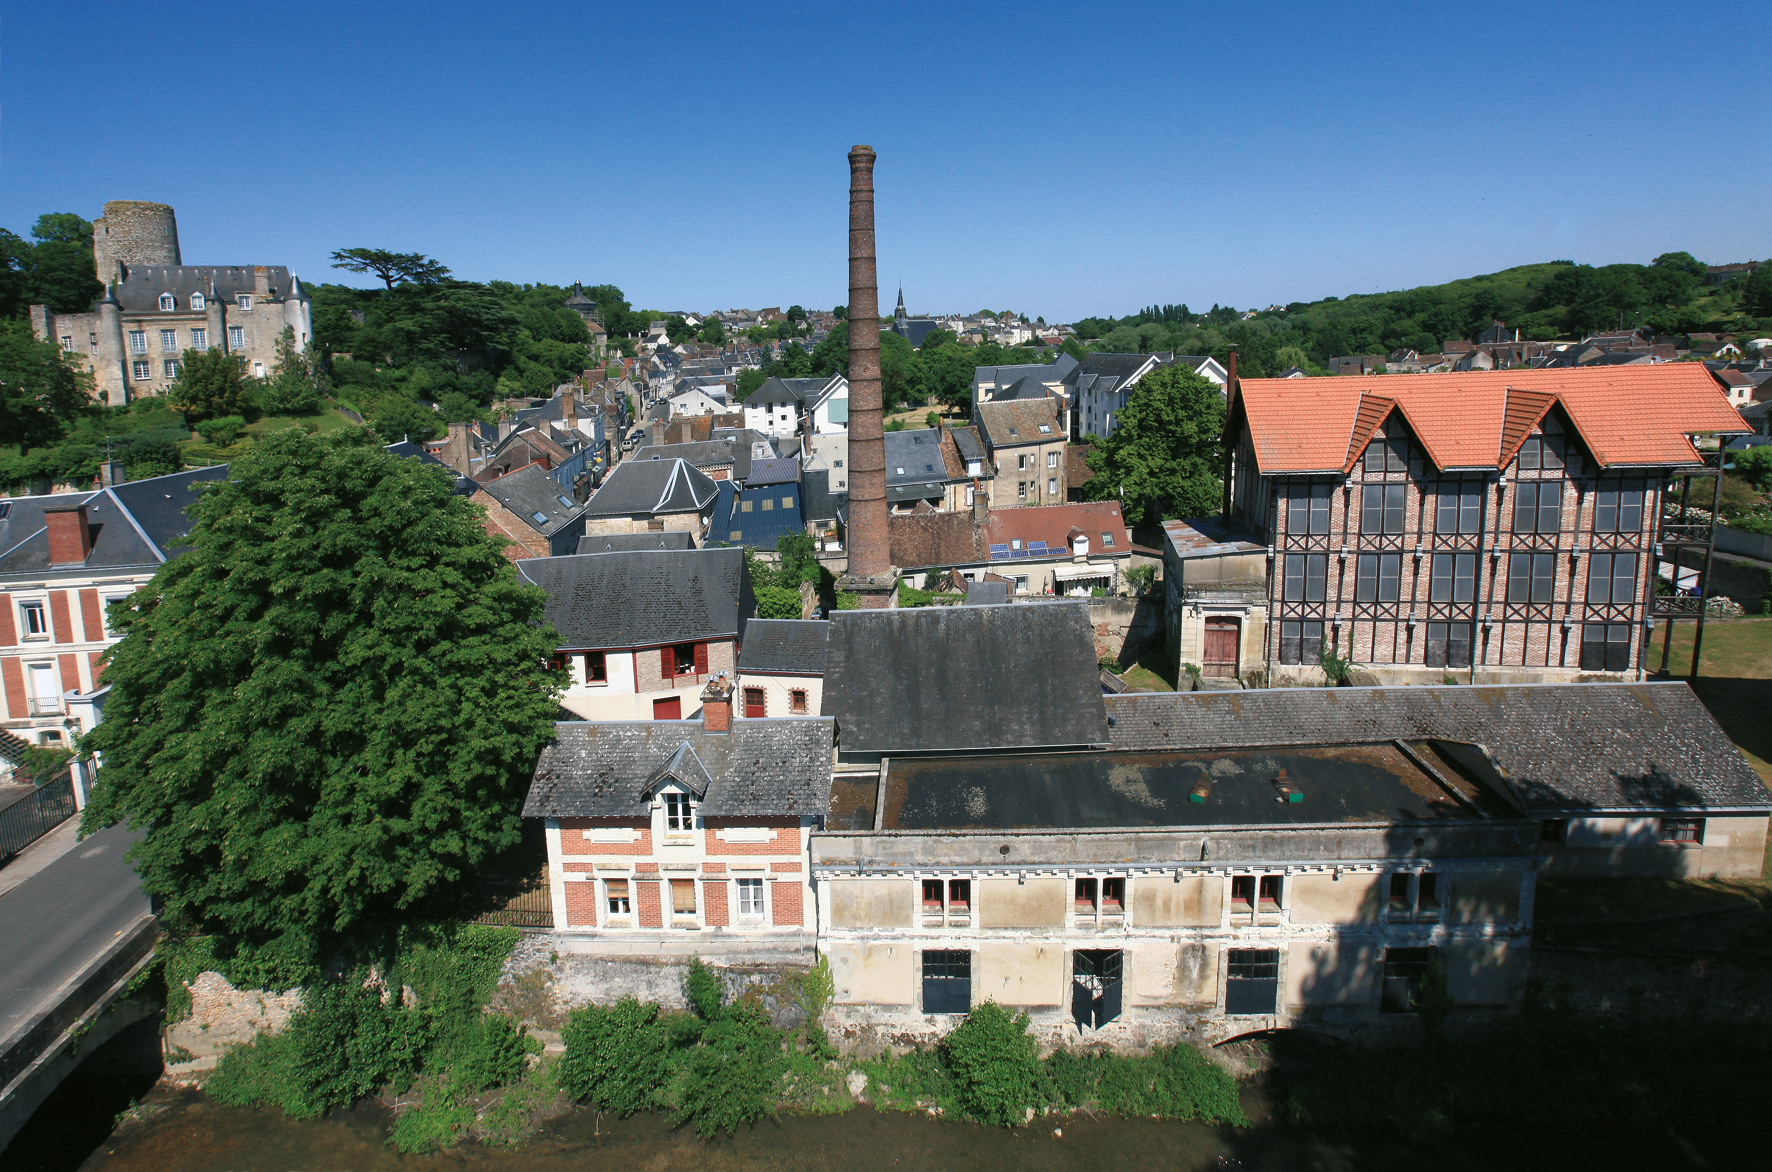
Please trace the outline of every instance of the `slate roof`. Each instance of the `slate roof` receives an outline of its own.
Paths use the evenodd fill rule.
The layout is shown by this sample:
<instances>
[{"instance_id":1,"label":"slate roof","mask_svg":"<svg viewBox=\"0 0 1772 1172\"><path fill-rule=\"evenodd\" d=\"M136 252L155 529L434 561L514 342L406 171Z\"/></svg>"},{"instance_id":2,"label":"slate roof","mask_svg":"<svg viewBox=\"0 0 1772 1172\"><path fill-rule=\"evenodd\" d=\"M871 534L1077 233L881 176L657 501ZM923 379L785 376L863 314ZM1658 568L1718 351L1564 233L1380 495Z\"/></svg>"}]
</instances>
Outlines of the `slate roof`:
<instances>
[{"instance_id":1,"label":"slate roof","mask_svg":"<svg viewBox=\"0 0 1772 1172\"><path fill-rule=\"evenodd\" d=\"M1414 740L1436 740L1481 745L1531 808L1538 810L1772 807L1772 795L1684 681L1632 684L1398 687L1127 694L1106 699L1107 711L1113 719L1112 748L1119 750L1182 750Z\"/></svg>"},{"instance_id":2,"label":"slate roof","mask_svg":"<svg viewBox=\"0 0 1772 1172\"><path fill-rule=\"evenodd\" d=\"M529 464L520 469L479 486L479 490L490 496L543 536L551 536L575 521L584 513L584 507L556 482L540 464Z\"/></svg>"},{"instance_id":3,"label":"slate roof","mask_svg":"<svg viewBox=\"0 0 1772 1172\"><path fill-rule=\"evenodd\" d=\"M212 290L232 308L237 293L253 294L256 303L275 303L292 298L304 300L307 296L285 266L268 266L268 287L273 291L269 297L257 292L254 266L199 266L125 265L122 279L113 291L125 314L159 313L159 295L170 292L178 298L176 313L190 314L190 295L198 292L207 298Z\"/></svg>"},{"instance_id":4,"label":"slate roof","mask_svg":"<svg viewBox=\"0 0 1772 1172\"><path fill-rule=\"evenodd\" d=\"M685 530L666 531L624 534L594 535L587 534L580 537L575 552L579 554L644 550L686 550L694 548L693 536Z\"/></svg>"},{"instance_id":5,"label":"slate roof","mask_svg":"<svg viewBox=\"0 0 1772 1172\"><path fill-rule=\"evenodd\" d=\"M1003 605L1009 603L1008 582L979 582L975 581L968 584L964 605L971 606Z\"/></svg>"},{"instance_id":6,"label":"slate roof","mask_svg":"<svg viewBox=\"0 0 1772 1172\"><path fill-rule=\"evenodd\" d=\"M681 459L698 468L721 468L730 466L734 477L743 481L749 476L752 457L749 445L734 438L710 438L706 441L642 446L631 455L630 462L670 459ZM708 427L711 435L712 421L710 416Z\"/></svg>"},{"instance_id":7,"label":"slate roof","mask_svg":"<svg viewBox=\"0 0 1772 1172\"><path fill-rule=\"evenodd\" d=\"M752 406L775 403L782 403L800 406L806 397L789 383L778 377L770 377L744 400L745 405Z\"/></svg>"},{"instance_id":8,"label":"slate roof","mask_svg":"<svg viewBox=\"0 0 1772 1172\"><path fill-rule=\"evenodd\" d=\"M949 429L956 449L962 461L983 461L985 465L982 471L984 476L994 476L994 468L990 466L988 454L977 426L969 426Z\"/></svg>"},{"instance_id":9,"label":"slate roof","mask_svg":"<svg viewBox=\"0 0 1772 1172\"><path fill-rule=\"evenodd\" d=\"M797 483L800 475L798 459L790 458L757 459L752 461L748 476L743 479L747 486L758 486Z\"/></svg>"},{"instance_id":10,"label":"slate roof","mask_svg":"<svg viewBox=\"0 0 1772 1172\"><path fill-rule=\"evenodd\" d=\"M840 500L846 500L847 493L832 493L829 488L831 472L826 469L810 469L802 472L802 511L804 519L812 521L827 521L836 519Z\"/></svg>"},{"instance_id":11,"label":"slate roof","mask_svg":"<svg viewBox=\"0 0 1772 1172\"><path fill-rule=\"evenodd\" d=\"M186 512L204 483L227 478L228 467L220 465L131 482L96 491L0 498L0 575L41 574L51 567L44 510L86 504L93 547L83 566L88 570L145 567L151 569L184 551L177 543L190 531L192 522Z\"/></svg>"},{"instance_id":12,"label":"slate roof","mask_svg":"<svg viewBox=\"0 0 1772 1172\"><path fill-rule=\"evenodd\" d=\"M616 466L587 504L584 515L588 517L646 516L701 511L711 505L718 493L715 481L682 459L659 460L630 459Z\"/></svg>"},{"instance_id":13,"label":"slate roof","mask_svg":"<svg viewBox=\"0 0 1772 1172\"><path fill-rule=\"evenodd\" d=\"M705 785L700 810L706 816L818 815L825 812L829 802L833 722L825 717L735 719L727 733L708 733L698 721L560 722L540 755L523 811L525 817L632 817L645 814L649 789L669 775L692 787Z\"/></svg>"},{"instance_id":14,"label":"slate roof","mask_svg":"<svg viewBox=\"0 0 1772 1172\"><path fill-rule=\"evenodd\" d=\"M1066 438L1058 419L1058 400L1051 398L1023 399L982 403L975 408L975 418L984 437L992 448L1062 441ZM1042 424L1049 430L1043 432L1038 429Z\"/></svg>"},{"instance_id":15,"label":"slate roof","mask_svg":"<svg viewBox=\"0 0 1772 1172\"><path fill-rule=\"evenodd\" d=\"M1261 474L1341 471L1349 462L1356 424L1372 414L1364 400L1380 400L1385 414L1395 405L1438 468L1501 468L1510 400L1525 394L1555 398L1601 466L1691 466L1701 462L1686 432L1736 434L1752 431L1728 403L1707 370L1693 363L1647 365L1527 369L1305 379L1241 379L1232 401L1232 419L1244 416Z\"/></svg>"},{"instance_id":16,"label":"slate roof","mask_svg":"<svg viewBox=\"0 0 1772 1172\"><path fill-rule=\"evenodd\" d=\"M470 477L460 475L451 467L418 444L406 439L399 442L386 445L386 450L396 455L416 459L421 462L439 467L450 475L454 483L453 493L457 495L470 496L478 484Z\"/></svg>"},{"instance_id":17,"label":"slate roof","mask_svg":"<svg viewBox=\"0 0 1772 1172\"><path fill-rule=\"evenodd\" d=\"M708 530L707 541L709 545L728 544L775 550L782 533L804 533L804 522L799 503L799 493L796 485L742 486L735 480L717 481L718 496ZM771 507L765 511L761 506L766 499ZM747 502L752 506L748 512L743 507Z\"/></svg>"},{"instance_id":18,"label":"slate roof","mask_svg":"<svg viewBox=\"0 0 1772 1172\"><path fill-rule=\"evenodd\" d=\"M560 637L560 647L570 649L616 649L657 646L696 640L739 638L755 604L741 549L619 551L517 560L518 576L541 587L547 593L546 617Z\"/></svg>"},{"instance_id":19,"label":"slate roof","mask_svg":"<svg viewBox=\"0 0 1772 1172\"><path fill-rule=\"evenodd\" d=\"M1102 745L1110 739L1098 679L1097 658L1087 604L1056 602L1002 607L947 607L835 612L831 618L823 708L837 719L840 746L846 754Z\"/></svg>"},{"instance_id":20,"label":"slate roof","mask_svg":"<svg viewBox=\"0 0 1772 1172\"><path fill-rule=\"evenodd\" d=\"M1138 374L1154 356L1147 354L1124 354L1097 352L1088 354L1082 359L1076 372L1078 376L1110 377L1119 380L1129 379Z\"/></svg>"},{"instance_id":21,"label":"slate roof","mask_svg":"<svg viewBox=\"0 0 1772 1172\"><path fill-rule=\"evenodd\" d=\"M739 673L824 675L830 624L823 620L789 620L754 618L748 623L737 663Z\"/></svg>"}]
</instances>

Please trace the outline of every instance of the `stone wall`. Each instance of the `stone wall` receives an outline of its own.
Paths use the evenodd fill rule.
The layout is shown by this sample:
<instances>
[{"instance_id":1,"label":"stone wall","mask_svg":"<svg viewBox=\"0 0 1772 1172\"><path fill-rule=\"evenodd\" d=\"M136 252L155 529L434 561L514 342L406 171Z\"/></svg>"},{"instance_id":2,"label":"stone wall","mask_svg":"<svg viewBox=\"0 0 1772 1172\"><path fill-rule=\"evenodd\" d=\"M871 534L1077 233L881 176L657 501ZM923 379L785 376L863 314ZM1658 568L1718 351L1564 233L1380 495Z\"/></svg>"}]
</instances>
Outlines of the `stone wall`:
<instances>
[{"instance_id":1,"label":"stone wall","mask_svg":"<svg viewBox=\"0 0 1772 1172\"><path fill-rule=\"evenodd\" d=\"M193 1006L190 1015L166 1028L167 1051L180 1047L198 1061L214 1059L231 1046L251 1042L259 1033L274 1033L283 1029L302 999L299 988L276 994L262 990L234 988L220 972L204 971L187 985Z\"/></svg>"}]
</instances>

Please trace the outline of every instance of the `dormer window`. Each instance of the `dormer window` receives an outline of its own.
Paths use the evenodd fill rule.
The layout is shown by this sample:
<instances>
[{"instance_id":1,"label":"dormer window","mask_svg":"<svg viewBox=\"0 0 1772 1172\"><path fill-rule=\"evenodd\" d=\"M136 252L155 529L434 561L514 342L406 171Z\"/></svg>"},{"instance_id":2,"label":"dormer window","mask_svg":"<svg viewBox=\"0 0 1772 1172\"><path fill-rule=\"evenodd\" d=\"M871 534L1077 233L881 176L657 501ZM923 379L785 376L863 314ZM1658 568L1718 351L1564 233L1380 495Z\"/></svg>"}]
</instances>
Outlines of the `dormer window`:
<instances>
[{"instance_id":1,"label":"dormer window","mask_svg":"<svg viewBox=\"0 0 1772 1172\"><path fill-rule=\"evenodd\" d=\"M206 307L206 301L204 295L200 293L192 293L190 300L190 306L193 311L203 311Z\"/></svg>"},{"instance_id":2,"label":"dormer window","mask_svg":"<svg viewBox=\"0 0 1772 1172\"><path fill-rule=\"evenodd\" d=\"M252 296L249 294L237 294L236 299L237 307L243 311L250 311L252 308Z\"/></svg>"},{"instance_id":3,"label":"dormer window","mask_svg":"<svg viewBox=\"0 0 1772 1172\"><path fill-rule=\"evenodd\" d=\"M1048 435L1052 433L1052 429L1050 425L1042 423L1040 424L1038 429L1041 434Z\"/></svg>"},{"instance_id":4,"label":"dormer window","mask_svg":"<svg viewBox=\"0 0 1772 1172\"><path fill-rule=\"evenodd\" d=\"M176 310L176 298L170 294L162 294L159 298L159 310L170 312Z\"/></svg>"}]
</instances>

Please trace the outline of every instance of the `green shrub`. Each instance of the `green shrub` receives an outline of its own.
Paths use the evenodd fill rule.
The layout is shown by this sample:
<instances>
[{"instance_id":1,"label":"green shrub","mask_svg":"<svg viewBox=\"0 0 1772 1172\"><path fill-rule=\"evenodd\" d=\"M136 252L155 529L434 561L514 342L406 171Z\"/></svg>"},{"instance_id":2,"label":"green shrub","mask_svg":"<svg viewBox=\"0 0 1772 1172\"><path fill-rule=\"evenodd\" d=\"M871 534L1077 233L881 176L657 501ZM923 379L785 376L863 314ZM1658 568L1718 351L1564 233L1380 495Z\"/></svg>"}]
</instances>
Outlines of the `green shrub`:
<instances>
[{"instance_id":1,"label":"green shrub","mask_svg":"<svg viewBox=\"0 0 1772 1172\"><path fill-rule=\"evenodd\" d=\"M572 1012L562 1033L567 1051L556 1063L556 1076L561 1089L574 1098L586 1100L623 1117L660 1105L661 1092L670 1079L672 1039L656 1004L642 1005L630 995L611 1007L591 1006Z\"/></svg>"},{"instance_id":2,"label":"green shrub","mask_svg":"<svg viewBox=\"0 0 1772 1172\"><path fill-rule=\"evenodd\" d=\"M1757 489L1765 489L1772 485L1772 446L1760 446L1736 453L1732 459L1736 473Z\"/></svg>"},{"instance_id":3,"label":"green shrub","mask_svg":"<svg viewBox=\"0 0 1772 1172\"><path fill-rule=\"evenodd\" d=\"M232 444L246 423L240 415L235 414L209 419L197 423L195 429L207 443L221 448Z\"/></svg>"},{"instance_id":4,"label":"green shrub","mask_svg":"<svg viewBox=\"0 0 1772 1172\"><path fill-rule=\"evenodd\" d=\"M906 1110L915 1109L925 1104L933 1104L947 1113L958 1113L955 1084L939 1050L916 1047L902 1055L887 1054L877 1061L862 1064L861 1068L869 1077L869 1094L880 1106Z\"/></svg>"},{"instance_id":5,"label":"green shrub","mask_svg":"<svg viewBox=\"0 0 1772 1172\"><path fill-rule=\"evenodd\" d=\"M757 617L768 619L799 619L802 611L801 598L797 590L774 586L763 586L755 589L754 593L757 601Z\"/></svg>"},{"instance_id":6,"label":"green shrub","mask_svg":"<svg viewBox=\"0 0 1772 1172\"><path fill-rule=\"evenodd\" d=\"M411 1083L427 1041L422 1016L403 1011L397 1003L383 1004L381 988L366 983L366 971L357 969L338 980L311 985L304 990L303 1001L282 1033L265 1036L225 1054L206 1086L207 1094L221 1103L237 1106L275 1105L293 1119L315 1119L334 1108L346 1106L388 1084L400 1090Z\"/></svg>"},{"instance_id":7,"label":"green shrub","mask_svg":"<svg viewBox=\"0 0 1772 1172\"><path fill-rule=\"evenodd\" d=\"M1028 1033L1029 1019L1026 1013L1013 1016L994 1002L988 1001L968 1014L965 1020L942 1041L943 1060L953 1076L959 1105L966 1116L989 1125L1014 1126L1024 1121L1026 1111L1048 1101L1036 1040Z\"/></svg>"},{"instance_id":8,"label":"green shrub","mask_svg":"<svg viewBox=\"0 0 1772 1172\"><path fill-rule=\"evenodd\" d=\"M770 1113L783 1060L781 1038L760 1010L741 1004L722 1009L701 1034L701 1042L684 1056L675 1125L692 1124L702 1139L712 1139L722 1132L730 1134Z\"/></svg>"},{"instance_id":9,"label":"green shrub","mask_svg":"<svg viewBox=\"0 0 1772 1172\"><path fill-rule=\"evenodd\" d=\"M1245 1123L1234 1080L1193 1047L1184 1044L1158 1048L1149 1055L1129 1057L1106 1052L1080 1052L1058 1049L1045 1061L1046 1073L1056 1101L1063 1107L1092 1109L1123 1116L1159 1116L1240 1125Z\"/></svg>"},{"instance_id":10,"label":"green shrub","mask_svg":"<svg viewBox=\"0 0 1772 1172\"><path fill-rule=\"evenodd\" d=\"M725 999L725 987L719 976L705 965L698 956L691 960L684 979L685 996L699 1018L705 1021L711 1021L719 1016Z\"/></svg>"}]
</instances>

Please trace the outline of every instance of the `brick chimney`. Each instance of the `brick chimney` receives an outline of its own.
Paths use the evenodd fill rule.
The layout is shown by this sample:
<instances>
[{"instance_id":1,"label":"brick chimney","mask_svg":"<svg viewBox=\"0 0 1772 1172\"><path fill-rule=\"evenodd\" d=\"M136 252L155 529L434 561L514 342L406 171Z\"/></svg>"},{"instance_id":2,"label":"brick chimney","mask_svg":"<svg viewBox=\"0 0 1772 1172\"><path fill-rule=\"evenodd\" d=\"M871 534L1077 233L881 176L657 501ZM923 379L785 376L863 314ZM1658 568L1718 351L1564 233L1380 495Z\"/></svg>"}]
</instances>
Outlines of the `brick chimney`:
<instances>
[{"instance_id":1,"label":"brick chimney","mask_svg":"<svg viewBox=\"0 0 1772 1172\"><path fill-rule=\"evenodd\" d=\"M561 419L570 425L576 420L577 413L576 390L570 388L563 393L563 399L561 409Z\"/></svg>"},{"instance_id":2,"label":"brick chimney","mask_svg":"<svg viewBox=\"0 0 1772 1172\"><path fill-rule=\"evenodd\" d=\"M92 551L91 536L87 505L82 504L49 508L44 510L49 542L51 564L83 564Z\"/></svg>"},{"instance_id":3,"label":"brick chimney","mask_svg":"<svg viewBox=\"0 0 1772 1172\"><path fill-rule=\"evenodd\" d=\"M850 467L849 574L866 578L888 573L890 566L884 456L873 179L876 152L862 144L848 154L851 171L849 241L849 282L848 327L850 402Z\"/></svg>"},{"instance_id":4,"label":"brick chimney","mask_svg":"<svg viewBox=\"0 0 1772 1172\"><path fill-rule=\"evenodd\" d=\"M709 733L724 733L729 731L731 726L733 685L722 672L708 682L701 695L703 728Z\"/></svg>"}]
</instances>

